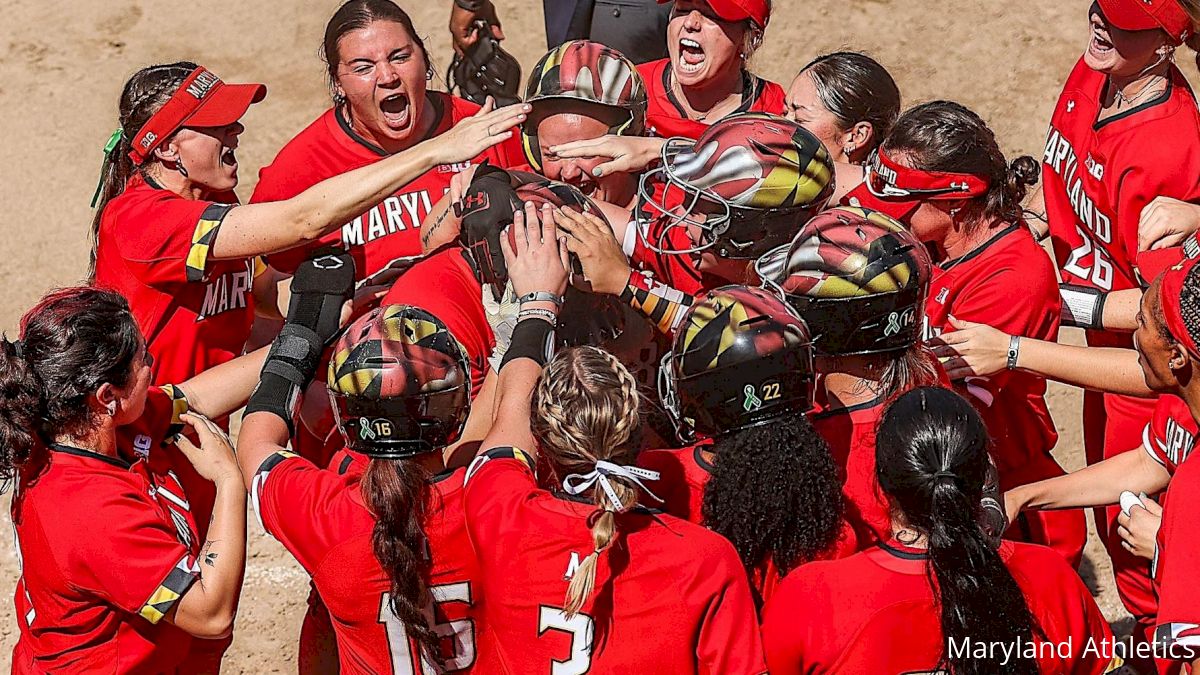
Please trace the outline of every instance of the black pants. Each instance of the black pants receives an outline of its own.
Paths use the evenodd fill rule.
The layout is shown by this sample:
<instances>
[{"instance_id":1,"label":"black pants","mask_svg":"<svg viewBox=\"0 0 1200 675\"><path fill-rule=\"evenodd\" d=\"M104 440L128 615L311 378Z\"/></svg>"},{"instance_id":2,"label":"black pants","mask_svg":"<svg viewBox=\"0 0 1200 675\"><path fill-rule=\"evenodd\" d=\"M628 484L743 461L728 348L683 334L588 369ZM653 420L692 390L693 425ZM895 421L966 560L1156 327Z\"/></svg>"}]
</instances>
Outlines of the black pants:
<instances>
[{"instance_id":1,"label":"black pants","mask_svg":"<svg viewBox=\"0 0 1200 675\"><path fill-rule=\"evenodd\" d=\"M552 49L566 41L576 39L589 39L617 49L637 64L667 57L666 27L671 11L671 4L660 5L654 0L543 0L548 48Z\"/></svg>"}]
</instances>

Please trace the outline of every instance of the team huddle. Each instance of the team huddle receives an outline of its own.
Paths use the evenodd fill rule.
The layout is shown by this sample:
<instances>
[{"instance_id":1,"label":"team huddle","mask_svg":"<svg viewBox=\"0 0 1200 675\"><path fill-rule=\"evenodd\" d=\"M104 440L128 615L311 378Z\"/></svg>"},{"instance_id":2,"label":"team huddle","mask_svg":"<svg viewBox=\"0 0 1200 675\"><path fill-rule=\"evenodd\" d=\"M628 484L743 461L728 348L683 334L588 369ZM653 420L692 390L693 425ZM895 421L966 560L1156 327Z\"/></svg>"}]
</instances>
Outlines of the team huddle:
<instances>
[{"instance_id":1,"label":"team huddle","mask_svg":"<svg viewBox=\"0 0 1200 675\"><path fill-rule=\"evenodd\" d=\"M883 65L856 51L824 54L803 67L786 89L751 72L771 15L770 0L675 0L666 32L668 58L637 64L601 42L573 39L553 48L526 74L523 100L504 107L433 90L429 53L408 14L391 0L347 0L328 21L323 46L333 104L263 167L248 204L237 199L240 117L268 94L263 84L231 84L192 61L145 67L126 82L96 195L90 284L51 291L22 317L18 339L0 341L0 475L10 487L21 575L14 594L18 626L13 672L216 673L233 638L246 561L248 511L312 577L295 667L302 673L946 673L1184 673L1200 667L1200 542L1200 461L1188 461L1200 420L1200 166L1200 110L1174 56L1199 44L1196 0L1096 0L1086 12L1092 34L1054 109L1043 158L1006 159L985 119L946 99L903 108L900 89ZM1083 508L1093 508L1134 632L1116 638L1077 572L1087 534ZM1059 439L1045 399L1047 378L1082 388L1087 468L1067 474L1050 453ZM455 0L452 21L497 44L490 1ZM1087 347L1058 343L1060 326L1086 328ZM229 416L245 408L233 447Z\"/></svg>"}]
</instances>

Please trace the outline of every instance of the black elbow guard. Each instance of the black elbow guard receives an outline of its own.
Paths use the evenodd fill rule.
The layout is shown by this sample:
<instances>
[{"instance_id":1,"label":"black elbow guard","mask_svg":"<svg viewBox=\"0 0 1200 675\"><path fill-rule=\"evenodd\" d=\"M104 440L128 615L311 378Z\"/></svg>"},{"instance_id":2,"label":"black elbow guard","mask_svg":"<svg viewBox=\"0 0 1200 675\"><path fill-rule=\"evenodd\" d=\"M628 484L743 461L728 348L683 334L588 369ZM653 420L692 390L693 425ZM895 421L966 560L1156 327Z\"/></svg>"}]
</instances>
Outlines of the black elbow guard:
<instances>
[{"instance_id":1,"label":"black elbow guard","mask_svg":"<svg viewBox=\"0 0 1200 675\"><path fill-rule=\"evenodd\" d=\"M246 414L257 412L271 412L285 421L291 435L294 431L295 414L302 392L316 372L325 344L338 333L342 306L354 291L355 263L346 251L324 249L316 252L300 265L292 281L292 294L284 327L273 342L261 372L260 380L247 403Z\"/></svg>"},{"instance_id":2,"label":"black elbow guard","mask_svg":"<svg viewBox=\"0 0 1200 675\"><path fill-rule=\"evenodd\" d=\"M1106 294L1098 289L1080 285L1068 284L1059 284L1062 301L1060 316L1062 325L1088 329L1103 329L1103 308Z\"/></svg>"}]
</instances>

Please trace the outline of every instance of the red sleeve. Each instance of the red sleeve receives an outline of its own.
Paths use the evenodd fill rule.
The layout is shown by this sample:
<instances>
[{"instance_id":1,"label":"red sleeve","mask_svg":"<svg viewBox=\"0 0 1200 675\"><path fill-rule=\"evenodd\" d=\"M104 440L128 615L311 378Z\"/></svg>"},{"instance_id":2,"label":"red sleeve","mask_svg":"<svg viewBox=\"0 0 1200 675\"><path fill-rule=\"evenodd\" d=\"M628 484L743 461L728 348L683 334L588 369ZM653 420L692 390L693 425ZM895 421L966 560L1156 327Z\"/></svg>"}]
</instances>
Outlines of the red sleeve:
<instances>
[{"instance_id":1,"label":"red sleeve","mask_svg":"<svg viewBox=\"0 0 1200 675\"><path fill-rule=\"evenodd\" d=\"M1062 668L1049 668L1045 658L1040 660L1044 670L1085 675L1101 675L1107 671L1111 662L1111 651L1099 647L1113 642L1112 632L1090 592L1078 575L1058 554L1037 546L1037 557L1025 572L1043 576L1045 583L1039 586L1042 592L1026 593L1031 611L1050 643L1057 644L1071 644L1071 654L1054 654Z\"/></svg>"},{"instance_id":2,"label":"red sleeve","mask_svg":"<svg viewBox=\"0 0 1200 675\"><path fill-rule=\"evenodd\" d=\"M492 448L476 458L466 471L464 494L466 521L471 540L478 553L488 542L497 540L498 534L521 527L520 504L538 491L533 469L535 461L523 451L510 447Z\"/></svg>"},{"instance_id":3,"label":"red sleeve","mask_svg":"<svg viewBox=\"0 0 1200 675\"><path fill-rule=\"evenodd\" d=\"M124 217L114 223L113 232L122 256L136 277L147 285L158 288L204 281L207 277L210 247L215 240L224 218L234 205L177 198L173 196L153 202L152 213L147 213L145 218Z\"/></svg>"},{"instance_id":4,"label":"red sleeve","mask_svg":"<svg viewBox=\"0 0 1200 675\"><path fill-rule=\"evenodd\" d=\"M1168 433L1168 428L1171 418L1168 402L1168 395L1160 396L1156 403L1151 419L1147 424L1143 433L1143 445L1146 452L1172 474L1176 472L1177 466L1169 454Z\"/></svg>"},{"instance_id":5,"label":"red sleeve","mask_svg":"<svg viewBox=\"0 0 1200 675\"><path fill-rule=\"evenodd\" d=\"M342 480L333 472L321 470L307 460L289 452L277 452L264 461L256 473L251 488L252 502L265 530L279 541L311 575L315 570L330 548L338 543L336 524L346 521L338 512L342 502Z\"/></svg>"},{"instance_id":6,"label":"red sleeve","mask_svg":"<svg viewBox=\"0 0 1200 675\"><path fill-rule=\"evenodd\" d=\"M710 576L719 583L700 628L697 650L700 673L706 675L758 675L767 672L756 612L747 577L731 544L722 540L724 550Z\"/></svg>"},{"instance_id":7,"label":"red sleeve","mask_svg":"<svg viewBox=\"0 0 1200 675\"><path fill-rule=\"evenodd\" d=\"M1169 486L1158 537L1158 549L1152 569L1156 584L1159 603L1155 639L1158 645L1172 648L1171 657L1179 656L1190 660L1195 653L1200 653L1200 586L1196 582L1196 569L1200 568L1200 537L1195 536L1200 527L1200 512L1195 506L1200 500L1200 462L1193 460L1183 462L1173 477Z\"/></svg>"},{"instance_id":8,"label":"red sleeve","mask_svg":"<svg viewBox=\"0 0 1200 675\"><path fill-rule=\"evenodd\" d=\"M808 649L808 629L812 624L802 619L811 614L804 610L811 600L823 598L824 594L820 588L810 588L802 574L803 570L797 570L783 580L763 610L761 632L766 662L772 674L790 674L802 672L806 653L811 663L818 662L817 656ZM820 645L831 650L835 647L828 641L822 641Z\"/></svg>"},{"instance_id":9,"label":"red sleeve","mask_svg":"<svg viewBox=\"0 0 1200 675\"><path fill-rule=\"evenodd\" d=\"M125 491L108 490L91 495L76 494L71 497L85 502L94 522L103 524L103 536L80 537L72 544L65 574L79 585L126 612L139 615L152 623L158 623L200 575L195 556L180 540L175 525L148 493L130 484Z\"/></svg>"},{"instance_id":10,"label":"red sleeve","mask_svg":"<svg viewBox=\"0 0 1200 675\"><path fill-rule=\"evenodd\" d=\"M1200 201L1200 141L1194 138L1179 138L1179 145L1171 144L1169 152L1171 156L1169 162L1154 161L1156 155L1162 152L1159 138L1153 138L1154 149L1146 155L1132 157L1118 165L1128 167L1116 182L1116 222L1112 227L1117 231L1113 235L1131 266L1135 265L1138 248L1138 228L1142 209L1156 197L1161 195L1192 202ZM1148 284L1153 279L1143 279L1142 284ZM1193 127L1191 134L1196 134Z\"/></svg>"}]
</instances>

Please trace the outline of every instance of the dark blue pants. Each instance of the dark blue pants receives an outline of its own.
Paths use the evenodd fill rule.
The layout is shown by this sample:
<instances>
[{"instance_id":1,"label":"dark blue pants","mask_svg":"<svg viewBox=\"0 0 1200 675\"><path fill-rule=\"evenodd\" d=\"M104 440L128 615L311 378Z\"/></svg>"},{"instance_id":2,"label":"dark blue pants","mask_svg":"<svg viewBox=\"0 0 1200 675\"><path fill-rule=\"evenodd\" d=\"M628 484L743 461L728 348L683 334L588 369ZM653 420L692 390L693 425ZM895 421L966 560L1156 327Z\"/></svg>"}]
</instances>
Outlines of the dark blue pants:
<instances>
[{"instance_id":1,"label":"dark blue pants","mask_svg":"<svg viewBox=\"0 0 1200 675\"><path fill-rule=\"evenodd\" d=\"M620 51L637 64L666 57L666 26L670 16L671 4L660 5L654 0L543 0L548 49L552 49L566 41L576 39L589 39L600 42Z\"/></svg>"}]
</instances>

